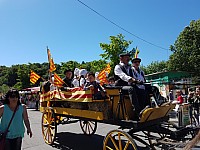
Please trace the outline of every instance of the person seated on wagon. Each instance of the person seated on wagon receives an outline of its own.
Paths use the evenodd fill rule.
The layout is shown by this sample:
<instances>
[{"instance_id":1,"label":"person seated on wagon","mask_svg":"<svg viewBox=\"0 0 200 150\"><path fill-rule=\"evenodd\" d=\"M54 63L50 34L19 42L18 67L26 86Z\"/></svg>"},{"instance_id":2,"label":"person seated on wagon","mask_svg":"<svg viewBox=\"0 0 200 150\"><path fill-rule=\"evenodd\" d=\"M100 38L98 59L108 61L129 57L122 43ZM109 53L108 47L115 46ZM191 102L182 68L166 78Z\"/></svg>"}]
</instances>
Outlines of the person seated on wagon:
<instances>
[{"instance_id":1,"label":"person seated on wagon","mask_svg":"<svg viewBox=\"0 0 200 150\"><path fill-rule=\"evenodd\" d=\"M80 69L76 68L74 70L74 77L72 81L72 83L74 86L75 87L79 87L79 70Z\"/></svg>"},{"instance_id":2,"label":"person seated on wagon","mask_svg":"<svg viewBox=\"0 0 200 150\"><path fill-rule=\"evenodd\" d=\"M75 86L72 84L72 76L73 74L71 70L69 69L68 69L64 71L65 77L64 76L63 80L65 83L61 86L64 86L60 89L63 90L67 90L67 87L70 87L71 88Z\"/></svg>"},{"instance_id":3,"label":"person seated on wagon","mask_svg":"<svg viewBox=\"0 0 200 150\"><path fill-rule=\"evenodd\" d=\"M114 76L110 76L112 77L109 77L108 82L109 87L110 86L114 86L115 84L115 80Z\"/></svg>"},{"instance_id":4,"label":"person seated on wagon","mask_svg":"<svg viewBox=\"0 0 200 150\"><path fill-rule=\"evenodd\" d=\"M137 79L133 78L133 72L131 66L132 65L129 65L130 58L130 54L128 53L123 53L119 55L120 60L119 64L116 65L114 69L115 85L116 86L122 86L122 94L128 94L132 105L136 114L136 117L139 118L139 115L141 111L143 108L141 107L137 97L135 89L132 85L136 80Z\"/></svg>"},{"instance_id":5,"label":"person seated on wagon","mask_svg":"<svg viewBox=\"0 0 200 150\"><path fill-rule=\"evenodd\" d=\"M142 109L146 107L146 106L150 106L150 96L149 98L150 90L150 86L148 86L140 83L145 83L146 81L144 74L144 72L140 69L140 65L141 59L139 58L135 58L132 60L132 64L133 78L139 83L141 84L133 84L133 85L135 88L136 92L139 102L139 104Z\"/></svg>"},{"instance_id":6,"label":"person seated on wagon","mask_svg":"<svg viewBox=\"0 0 200 150\"><path fill-rule=\"evenodd\" d=\"M87 74L88 73L86 69L80 69L79 72L79 87L82 87L83 88L86 83L87 82L85 78L86 78Z\"/></svg>"},{"instance_id":7,"label":"person seated on wagon","mask_svg":"<svg viewBox=\"0 0 200 150\"><path fill-rule=\"evenodd\" d=\"M106 95L105 96L105 92L103 88L100 84L95 81L95 74L93 72L89 72L87 75L88 83L87 81L84 87L84 90L92 90L93 92L93 99L104 99Z\"/></svg>"}]
</instances>

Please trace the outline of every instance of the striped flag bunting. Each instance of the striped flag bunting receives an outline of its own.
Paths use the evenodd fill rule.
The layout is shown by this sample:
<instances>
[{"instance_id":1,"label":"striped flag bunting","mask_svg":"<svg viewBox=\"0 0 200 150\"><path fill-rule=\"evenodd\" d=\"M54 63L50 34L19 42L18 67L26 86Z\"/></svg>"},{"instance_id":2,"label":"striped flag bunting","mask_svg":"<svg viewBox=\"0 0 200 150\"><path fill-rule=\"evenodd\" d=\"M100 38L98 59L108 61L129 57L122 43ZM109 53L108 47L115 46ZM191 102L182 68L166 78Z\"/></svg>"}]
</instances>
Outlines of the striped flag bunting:
<instances>
[{"instance_id":1,"label":"striped flag bunting","mask_svg":"<svg viewBox=\"0 0 200 150\"><path fill-rule=\"evenodd\" d=\"M81 90L73 91L65 91L53 90L55 91L50 91L46 93L40 95L40 99L41 101L58 100L72 101L75 102L92 102L92 92L91 90L83 91L85 90L79 91Z\"/></svg>"},{"instance_id":2,"label":"striped flag bunting","mask_svg":"<svg viewBox=\"0 0 200 150\"><path fill-rule=\"evenodd\" d=\"M65 83L55 72L54 74L54 86L63 87L61 86Z\"/></svg>"},{"instance_id":3,"label":"striped flag bunting","mask_svg":"<svg viewBox=\"0 0 200 150\"><path fill-rule=\"evenodd\" d=\"M67 88L67 91L74 92L79 91L83 91L83 88L81 87L76 87L72 88Z\"/></svg>"},{"instance_id":4,"label":"striped flag bunting","mask_svg":"<svg viewBox=\"0 0 200 150\"><path fill-rule=\"evenodd\" d=\"M34 84L36 83L39 78L42 78L40 76L33 71L31 69L30 76L30 82Z\"/></svg>"}]
</instances>

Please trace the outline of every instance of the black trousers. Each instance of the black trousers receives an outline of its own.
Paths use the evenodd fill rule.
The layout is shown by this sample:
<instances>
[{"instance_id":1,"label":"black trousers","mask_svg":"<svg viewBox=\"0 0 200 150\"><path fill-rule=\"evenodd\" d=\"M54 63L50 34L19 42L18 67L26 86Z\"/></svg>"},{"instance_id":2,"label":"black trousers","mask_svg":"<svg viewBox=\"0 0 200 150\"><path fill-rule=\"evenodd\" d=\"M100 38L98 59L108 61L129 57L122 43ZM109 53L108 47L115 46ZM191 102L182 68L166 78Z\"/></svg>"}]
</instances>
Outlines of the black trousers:
<instances>
[{"instance_id":1,"label":"black trousers","mask_svg":"<svg viewBox=\"0 0 200 150\"><path fill-rule=\"evenodd\" d=\"M142 109L139 102L135 88L132 86L123 86L121 90L123 95L127 95L128 94L132 105L135 110L136 114L139 115L139 114Z\"/></svg>"},{"instance_id":2,"label":"black trousers","mask_svg":"<svg viewBox=\"0 0 200 150\"><path fill-rule=\"evenodd\" d=\"M148 104L150 107L150 99L149 94L150 92L149 87L145 87L145 89L141 89L139 88L135 85L131 86L123 86L122 89L122 94L128 94L132 105L134 107L137 114L138 116L142 109L143 110Z\"/></svg>"},{"instance_id":3,"label":"black trousers","mask_svg":"<svg viewBox=\"0 0 200 150\"><path fill-rule=\"evenodd\" d=\"M17 137L19 138L10 139L6 139L5 150L21 150L22 138L23 137Z\"/></svg>"}]
</instances>

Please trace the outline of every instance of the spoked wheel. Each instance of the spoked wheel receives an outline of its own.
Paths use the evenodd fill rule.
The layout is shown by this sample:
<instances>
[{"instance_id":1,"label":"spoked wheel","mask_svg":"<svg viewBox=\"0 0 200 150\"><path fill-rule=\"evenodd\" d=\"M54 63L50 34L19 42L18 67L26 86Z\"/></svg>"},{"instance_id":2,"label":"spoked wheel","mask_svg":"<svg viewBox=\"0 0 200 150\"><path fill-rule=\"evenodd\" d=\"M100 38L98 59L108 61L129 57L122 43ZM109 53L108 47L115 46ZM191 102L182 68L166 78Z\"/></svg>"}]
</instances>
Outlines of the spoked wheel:
<instances>
[{"instance_id":1,"label":"spoked wheel","mask_svg":"<svg viewBox=\"0 0 200 150\"><path fill-rule=\"evenodd\" d=\"M92 121L80 120L80 124L81 128L84 133L84 134L88 135L92 135L96 132L97 126L97 122L96 121Z\"/></svg>"},{"instance_id":2,"label":"spoked wheel","mask_svg":"<svg viewBox=\"0 0 200 150\"><path fill-rule=\"evenodd\" d=\"M150 146L152 150L156 150L156 146L158 146L158 145L157 141L160 140L164 139L166 136L165 134L161 134L149 132L145 133L144 131L145 135L149 136L148 137L148 141Z\"/></svg>"},{"instance_id":3,"label":"spoked wheel","mask_svg":"<svg viewBox=\"0 0 200 150\"><path fill-rule=\"evenodd\" d=\"M46 108L48 109L44 110L42 117L42 132L45 143L49 144L50 145L54 143L52 142L54 142L57 130L57 125L56 120L57 118L52 108Z\"/></svg>"},{"instance_id":4,"label":"spoked wheel","mask_svg":"<svg viewBox=\"0 0 200 150\"><path fill-rule=\"evenodd\" d=\"M198 122L196 118L193 116L191 119L191 123L190 121L191 126L196 127L198 126Z\"/></svg>"},{"instance_id":5,"label":"spoked wheel","mask_svg":"<svg viewBox=\"0 0 200 150\"><path fill-rule=\"evenodd\" d=\"M131 136L127 133L123 131L119 130L113 130L109 132L104 139L103 148L103 150L137 150L137 146L135 142Z\"/></svg>"}]
</instances>

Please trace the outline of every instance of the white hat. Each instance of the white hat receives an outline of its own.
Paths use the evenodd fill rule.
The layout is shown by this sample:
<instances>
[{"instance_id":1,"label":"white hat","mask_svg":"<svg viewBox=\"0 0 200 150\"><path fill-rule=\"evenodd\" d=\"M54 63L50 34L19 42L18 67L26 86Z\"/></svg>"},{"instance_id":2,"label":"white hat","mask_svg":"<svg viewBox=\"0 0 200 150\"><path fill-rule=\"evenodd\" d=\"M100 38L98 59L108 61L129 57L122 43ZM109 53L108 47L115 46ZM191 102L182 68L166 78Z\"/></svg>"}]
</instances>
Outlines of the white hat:
<instances>
[{"instance_id":1,"label":"white hat","mask_svg":"<svg viewBox=\"0 0 200 150\"><path fill-rule=\"evenodd\" d=\"M75 68L74 71L74 75L79 76L79 71L81 71L77 68Z\"/></svg>"},{"instance_id":2,"label":"white hat","mask_svg":"<svg viewBox=\"0 0 200 150\"><path fill-rule=\"evenodd\" d=\"M99 74L99 72L95 72L95 77L97 78Z\"/></svg>"},{"instance_id":3,"label":"white hat","mask_svg":"<svg viewBox=\"0 0 200 150\"><path fill-rule=\"evenodd\" d=\"M84 77L87 73L87 70L85 69L80 69L79 72L79 76L83 75Z\"/></svg>"}]
</instances>

